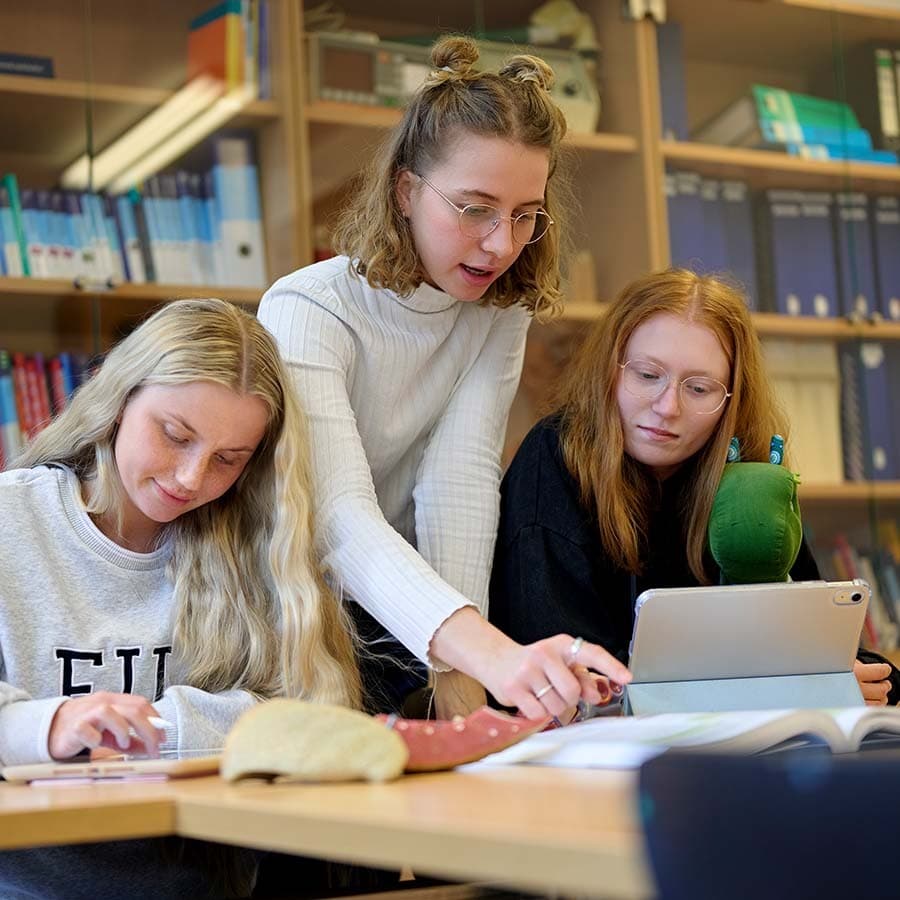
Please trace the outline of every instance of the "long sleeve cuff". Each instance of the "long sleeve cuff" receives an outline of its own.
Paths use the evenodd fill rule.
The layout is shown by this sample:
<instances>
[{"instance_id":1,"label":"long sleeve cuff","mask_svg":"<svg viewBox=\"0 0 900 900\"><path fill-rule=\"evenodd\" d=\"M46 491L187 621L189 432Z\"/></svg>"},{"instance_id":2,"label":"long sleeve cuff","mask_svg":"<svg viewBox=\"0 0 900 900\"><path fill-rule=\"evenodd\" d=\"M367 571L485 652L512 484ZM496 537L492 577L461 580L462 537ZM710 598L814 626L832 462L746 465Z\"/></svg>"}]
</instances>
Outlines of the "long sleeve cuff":
<instances>
[{"instance_id":1,"label":"long sleeve cuff","mask_svg":"<svg viewBox=\"0 0 900 900\"><path fill-rule=\"evenodd\" d=\"M49 730L57 709L66 701L67 697L53 697L37 700L28 700L8 703L0 708L0 761L4 765L17 765L52 761L48 746Z\"/></svg>"}]
</instances>

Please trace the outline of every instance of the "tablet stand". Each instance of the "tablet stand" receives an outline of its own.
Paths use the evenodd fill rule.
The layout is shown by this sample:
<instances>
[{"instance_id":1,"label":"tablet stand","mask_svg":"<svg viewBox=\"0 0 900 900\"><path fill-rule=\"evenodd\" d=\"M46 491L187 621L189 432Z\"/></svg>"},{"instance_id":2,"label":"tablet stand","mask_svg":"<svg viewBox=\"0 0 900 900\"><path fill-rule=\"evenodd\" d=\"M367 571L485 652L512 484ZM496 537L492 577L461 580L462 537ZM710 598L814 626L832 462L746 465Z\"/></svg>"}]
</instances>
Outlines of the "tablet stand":
<instances>
[{"instance_id":1,"label":"tablet stand","mask_svg":"<svg viewBox=\"0 0 900 900\"><path fill-rule=\"evenodd\" d=\"M626 714L646 714L710 711L818 708L832 708L865 705L856 678L852 672L815 674L735 678L647 683L632 683L626 686L624 710Z\"/></svg>"}]
</instances>

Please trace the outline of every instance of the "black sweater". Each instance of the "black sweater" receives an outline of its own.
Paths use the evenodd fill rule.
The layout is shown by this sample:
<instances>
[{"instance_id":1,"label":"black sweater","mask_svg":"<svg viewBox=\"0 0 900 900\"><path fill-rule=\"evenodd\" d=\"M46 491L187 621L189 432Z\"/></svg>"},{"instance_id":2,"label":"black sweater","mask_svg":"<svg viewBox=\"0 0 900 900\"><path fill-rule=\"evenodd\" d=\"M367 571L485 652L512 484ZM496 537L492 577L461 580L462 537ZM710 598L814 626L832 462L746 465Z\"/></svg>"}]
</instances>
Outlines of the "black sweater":
<instances>
[{"instance_id":1,"label":"black sweater","mask_svg":"<svg viewBox=\"0 0 900 900\"><path fill-rule=\"evenodd\" d=\"M648 538L642 554L643 572L638 577L615 565L604 552L595 513L580 502L578 485L563 461L558 416L541 420L526 437L506 473L501 488L501 516L490 590L490 620L516 641L527 644L558 633L577 635L601 645L626 664L633 625L634 600L644 589L699 585L686 560L684 517L681 512L682 491L692 472L689 465L661 483L658 502L651 516ZM819 579L819 571L805 539L790 574L794 581ZM892 667L891 703L900 698L900 671ZM863 662L883 661L879 655L860 650ZM709 571L714 582L718 580L716 566L710 558Z\"/></svg>"}]
</instances>

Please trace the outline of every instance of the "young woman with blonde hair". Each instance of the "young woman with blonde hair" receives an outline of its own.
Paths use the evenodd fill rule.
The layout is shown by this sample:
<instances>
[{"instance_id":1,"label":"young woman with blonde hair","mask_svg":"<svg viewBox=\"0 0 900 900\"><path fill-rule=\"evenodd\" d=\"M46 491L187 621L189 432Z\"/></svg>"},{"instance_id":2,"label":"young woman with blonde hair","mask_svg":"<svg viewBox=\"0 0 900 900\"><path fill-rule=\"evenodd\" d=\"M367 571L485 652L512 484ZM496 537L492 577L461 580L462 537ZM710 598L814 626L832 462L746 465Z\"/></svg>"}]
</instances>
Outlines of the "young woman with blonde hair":
<instances>
[{"instance_id":1,"label":"young woman with blonde hair","mask_svg":"<svg viewBox=\"0 0 900 900\"><path fill-rule=\"evenodd\" d=\"M574 631L601 645L623 662L627 661L635 598L645 589L719 583L719 573L707 549L707 525L732 436L738 436L743 461L767 461L772 434L788 435L788 427L775 403L765 372L759 341L741 294L722 280L684 270L671 270L642 277L626 287L591 331L574 358L559 391L557 411L533 427L511 463L502 486L501 519L491 586L491 620L518 641L534 641L560 630ZM857 663L857 676L867 701L884 703L894 677L900 690L900 675L874 654ZM791 572L795 580L819 578L815 562L805 542Z\"/></svg>"},{"instance_id":2,"label":"young woman with blonde hair","mask_svg":"<svg viewBox=\"0 0 900 900\"><path fill-rule=\"evenodd\" d=\"M236 719L253 704L276 695L358 706L361 697L351 628L337 600L324 586L314 552L307 427L273 340L255 318L220 300L187 300L166 305L110 351L99 371L76 393L70 404L34 441L12 470L0 474L0 569L0 766L68 758L98 747L147 752L217 748ZM76 847L0 854L0 894L28 890L33 876L39 895L95 896L106 877L121 896L196 896L208 886L205 871L163 857L153 842L129 842L97 848ZM71 875L74 863L89 865L81 883ZM153 715L172 723L163 731L152 725Z\"/></svg>"},{"instance_id":3,"label":"young woman with blonde hair","mask_svg":"<svg viewBox=\"0 0 900 900\"><path fill-rule=\"evenodd\" d=\"M550 98L551 69L535 56L513 56L498 73L477 71L477 44L469 38L442 38L432 50L433 67L373 166L357 183L357 192L336 230L335 243L342 256L304 268L278 281L263 298L258 315L278 339L310 416L324 557L339 587L426 665L456 673L438 679L438 714L467 711L485 700L482 684L499 700L533 716L557 712L557 699L543 700L550 681L573 703L584 690L595 703L600 698L592 681L579 681L570 668L573 657L616 679L628 680L627 670L600 649L561 634L525 648L510 640L484 619L497 522L501 448L509 409L520 374L529 318L550 316L560 302L559 258L564 213L558 164L566 120Z\"/></svg>"}]
</instances>

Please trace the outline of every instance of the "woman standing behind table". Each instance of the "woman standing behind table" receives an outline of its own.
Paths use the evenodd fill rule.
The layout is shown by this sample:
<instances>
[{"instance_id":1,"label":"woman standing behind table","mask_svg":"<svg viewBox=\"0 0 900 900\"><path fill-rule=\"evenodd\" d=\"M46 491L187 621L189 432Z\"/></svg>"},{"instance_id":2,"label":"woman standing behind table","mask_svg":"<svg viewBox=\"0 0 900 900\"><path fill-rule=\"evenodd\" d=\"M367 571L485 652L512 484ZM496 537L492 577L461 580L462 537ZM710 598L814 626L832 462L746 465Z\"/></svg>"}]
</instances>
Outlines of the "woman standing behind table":
<instances>
[{"instance_id":1,"label":"woman standing behind table","mask_svg":"<svg viewBox=\"0 0 900 900\"><path fill-rule=\"evenodd\" d=\"M416 658L438 670L458 670L438 680L438 714L468 711L484 701L483 684L498 700L534 717L557 713L580 697L598 703L607 683L572 672L580 663L624 683L630 673L603 650L562 633L521 647L484 619L497 522L501 448L509 409L518 382L529 318L550 314L559 304L560 207L557 163L566 121L548 94L553 72L540 58L513 56L498 74L475 71L477 44L467 38L444 38L432 49L433 68L342 218L334 239L341 256L300 270L278 281L263 298L258 316L278 339L310 417L324 558L336 585L386 627Z\"/></svg>"}]
</instances>

